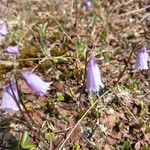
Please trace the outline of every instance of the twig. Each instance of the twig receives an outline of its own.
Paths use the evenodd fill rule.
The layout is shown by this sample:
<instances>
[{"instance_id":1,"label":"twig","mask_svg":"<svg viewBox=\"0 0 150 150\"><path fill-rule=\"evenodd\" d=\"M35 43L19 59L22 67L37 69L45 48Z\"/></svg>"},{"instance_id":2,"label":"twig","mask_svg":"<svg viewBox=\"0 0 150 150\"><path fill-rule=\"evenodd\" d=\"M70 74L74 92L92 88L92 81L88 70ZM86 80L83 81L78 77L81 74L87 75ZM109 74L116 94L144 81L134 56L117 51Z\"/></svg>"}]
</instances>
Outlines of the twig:
<instances>
[{"instance_id":1,"label":"twig","mask_svg":"<svg viewBox=\"0 0 150 150\"><path fill-rule=\"evenodd\" d=\"M24 104L23 100L22 99L22 94L20 90L19 89L18 81L17 80L16 75L13 76L15 76L15 80L18 93L20 101L25 111L32 122L36 125L37 125L31 116L26 107Z\"/></svg>"},{"instance_id":2,"label":"twig","mask_svg":"<svg viewBox=\"0 0 150 150\"><path fill-rule=\"evenodd\" d=\"M60 28L65 35L67 36L71 43L75 45L75 44L71 38L65 31L61 25L52 15L48 14L56 23Z\"/></svg>"},{"instance_id":3,"label":"twig","mask_svg":"<svg viewBox=\"0 0 150 150\"><path fill-rule=\"evenodd\" d=\"M147 6L139 9L138 9L125 13L122 14L117 16L112 17L109 19L117 19L121 17L127 16L131 14L132 14L143 11L150 7L150 5Z\"/></svg>"},{"instance_id":4,"label":"twig","mask_svg":"<svg viewBox=\"0 0 150 150\"><path fill-rule=\"evenodd\" d=\"M76 128L80 123L83 119L89 112L99 100L98 98L89 108L84 114L73 128L68 135L65 140L60 147L59 150L61 150L67 141L70 137L72 133L73 133ZM100 96L99 98L101 98L109 92L109 90L107 91Z\"/></svg>"},{"instance_id":5,"label":"twig","mask_svg":"<svg viewBox=\"0 0 150 150\"><path fill-rule=\"evenodd\" d=\"M111 11L109 15L109 18L115 10L121 7L129 4L133 2L135 0L131 0L126 2L119 4L121 5L115 5L115 6Z\"/></svg>"},{"instance_id":6,"label":"twig","mask_svg":"<svg viewBox=\"0 0 150 150\"><path fill-rule=\"evenodd\" d=\"M123 70L120 74L117 81L115 82L114 87L118 82L119 84L119 82L124 74L127 68L130 61L132 55L135 50L136 47L139 42L135 44L129 56L126 64Z\"/></svg>"},{"instance_id":7,"label":"twig","mask_svg":"<svg viewBox=\"0 0 150 150\"><path fill-rule=\"evenodd\" d=\"M34 33L33 29L30 27L26 25L25 25L28 30L26 32L21 38L18 43L19 45L24 38L30 29L33 33ZM17 19L17 16L16 16L8 10L8 8L4 5L1 6L6 10L8 14L12 16L16 19ZM39 43L37 39L36 37L36 41ZM32 25L33 27L36 23L33 25ZM33 42L33 44L34 44L34 43Z\"/></svg>"},{"instance_id":8,"label":"twig","mask_svg":"<svg viewBox=\"0 0 150 150\"><path fill-rule=\"evenodd\" d=\"M134 115L129 109L130 108L126 107L124 103L123 104L125 108L132 116L136 122L135 123L140 127L138 123L138 121L136 117ZM143 130L140 128L142 132L149 144L150 144L150 140L149 139Z\"/></svg>"},{"instance_id":9,"label":"twig","mask_svg":"<svg viewBox=\"0 0 150 150\"><path fill-rule=\"evenodd\" d=\"M75 29L77 27L78 17L78 0L75 0L75 9L76 13L75 11L76 15L75 13L76 17L75 15L76 18L75 19Z\"/></svg>"},{"instance_id":10,"label":"twig","mask_svg":"<svg viewBox=\"0 0 150 150\"><path fill-rule=\"evenodd\" d=\"M132 116L136 122L135 122L138 126L145 137L149 144L150 144L150 140L149 139L145 133L141 128L136 117L134 115L124 103L122 100L121 103L124 107L124 109L125 109L131 114L129 115L133 115ZM118 97L117 93L113 91L114 94Z\"/></svg>"}]
</instances>

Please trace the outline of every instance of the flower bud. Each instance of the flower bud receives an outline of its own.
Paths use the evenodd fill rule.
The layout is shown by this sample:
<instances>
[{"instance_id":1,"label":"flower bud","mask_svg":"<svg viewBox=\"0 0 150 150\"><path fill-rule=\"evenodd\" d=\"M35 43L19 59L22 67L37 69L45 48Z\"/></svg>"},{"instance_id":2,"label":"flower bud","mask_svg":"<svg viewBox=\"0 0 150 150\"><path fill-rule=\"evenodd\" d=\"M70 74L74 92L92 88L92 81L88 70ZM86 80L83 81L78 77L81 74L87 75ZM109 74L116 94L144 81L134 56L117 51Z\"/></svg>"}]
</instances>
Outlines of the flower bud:
<instances>
[{"instance_id":1,"label":"flower bud","mask_svg":"<svg viewBox=\"0 0 150 150\"><path fill-rule=\"evenodd\" d=\"M102 88L104 88L104 84L102 83L100 70L96 61L96 58L95 57L91 57L88 62L87 64L86 71L86 87L89 92L97 92Z\"/></svg>"},{"instance_id":2,"label":"flower bud","mask_svg":"<svg viewBox=\"0 0 150 150\"><path fill-rule=\"evenodd\" d=\"M86 11L90 10L92 8L92 4L90 0L86 0L83 4L83 6Z\"/></svg>"},{"instance_id":3,"label":"flower bud","mask_svg":"<svg viewBox=\"0 0 150 150\"><path fill-rule=\"evenodd\" d=\"M145 46L143 46L138 53L136 57L136 68L140 70L143 70L148 69L148 54Z\"/></svg>"}]
</instances>

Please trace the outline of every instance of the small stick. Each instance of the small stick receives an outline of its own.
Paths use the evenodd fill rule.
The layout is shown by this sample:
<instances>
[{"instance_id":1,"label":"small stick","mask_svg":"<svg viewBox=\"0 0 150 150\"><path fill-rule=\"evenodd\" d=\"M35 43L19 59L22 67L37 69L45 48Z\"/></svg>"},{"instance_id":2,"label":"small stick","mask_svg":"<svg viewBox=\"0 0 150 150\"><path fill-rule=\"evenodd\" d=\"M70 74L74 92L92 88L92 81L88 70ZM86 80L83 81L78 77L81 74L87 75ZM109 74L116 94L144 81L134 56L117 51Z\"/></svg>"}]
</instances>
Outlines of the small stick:
<instances>
[{"instance_id":1,"label":"small stick","mask_svg":"<svg viewBox=\"0 0 150 150\"><path fill-rule=\"evenodd\" d=\"M130 11L126 13L121 14L117 16L114 16L109 19L113 20L111 19L117 19L121 17L127 16L131 14L138 13L136 12L141 12L145 10L150 7L150 5L148 5L142 8Z\"/></svg>"},{"instance_id":2,"label":"small stick","mask_svg":"<svg viewBox=\"0 0 150 150\"><path fill-rule=\"evenodd\" d=\"M124 106L127 111L131 114L135 121L135 122L141 130L143 134L150 145L150 141L148 137L145 133L141 128L136 117L134 115L129 109L130 108L126 107L124 103L123 104Z\"/></svg>"},{"instance_id":3,"label":"small stick","mask_svg":"<svg viewBox=\"0 0 150 150\"><path fill-rule=\"evenodd\" d=\"M77 27L78 17L78 0L75 0L75 7L76 11L75 9L76 13L75 24L75 29Z\"/></svg>"},{"instance_id":4,"label":"small stick","mask_svg":"<svg viewBox=\"0 0 150 150\"><path fill-rule=\"evenodd\" d=\"M61 150L67 141L70 137L72 133L73 133L76 128L80 123L83 119L89 112L99 100L98 98L93 104L93 106L92 104L89 108L80 119L70 132L60 147L59 150ZM109 92L109 90L107 91L100 96L99 98L101 98Z\"/></svg>"},{"instance_id":5,"label":"small stick","mask_svg":"<svg viewBox=\"0 0 150 150\"><path fill-rule=\"evenodd\" d=\"M20 90L19 89L18 81L17 80L16 75L14 75L15 77L16 86L18 91L20 101L24 109L28 116L35 125L37 125L31 116L23 102L22 97L21 99L22 95L22 94Z\"/></svg>"}]
</instances>

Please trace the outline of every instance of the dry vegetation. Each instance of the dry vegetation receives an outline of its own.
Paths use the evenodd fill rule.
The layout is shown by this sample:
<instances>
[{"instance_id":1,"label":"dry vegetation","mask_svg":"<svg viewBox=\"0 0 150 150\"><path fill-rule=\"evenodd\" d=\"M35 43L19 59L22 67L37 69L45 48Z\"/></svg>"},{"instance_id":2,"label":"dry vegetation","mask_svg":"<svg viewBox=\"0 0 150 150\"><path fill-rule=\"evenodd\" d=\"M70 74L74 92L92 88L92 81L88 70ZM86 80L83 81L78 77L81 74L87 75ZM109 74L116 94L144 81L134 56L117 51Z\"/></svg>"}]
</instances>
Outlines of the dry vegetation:
<instances>
[{"instance_id":1,"label":"dry vegetation","mask_svg":"<svg viewBox=\"0 0 150 150\"><path fill-rule=\"evenodd\" d=\"M135 56L144 41L150 50L150 11L148 8L148 0L93 0L93 8L89 11L85 11L82 7L82 1L74 0L1 0L0 11L0 16L2 20L7 21L9 28L9 33L4 41L1 41L1 51L6 47L13 44L18 44L21 52L21 55L15 64L18 71L23 70L27 68L33 71L47 81L51 83L51 90L43 97L38 97L26 86L18 74L18 82L23 95L24 102L35 123L25 114L33 128L28 128L27 123L19 112L11 114L6 114L0 111L0 146L2 150L17 150L26 149L45 150L55 150L63 148L65 150L150 150L150 69L143 71L139 71L135 69ZM89 48L93 50L99 62L99 66L101 69L103 81L105 85L105 89L101 91L99 98L95 97L91 101L86 90L83 90L86 53ZM0 57L5 59L5 63L0 60L0 96L2 96L3 88L9 78L14 72L14 67L11 62L14 58L3 54ZM31 134L24 144L21 144L26 130ZM129 55L134 50L129 60Z\"/></svg>"}]
</instances>

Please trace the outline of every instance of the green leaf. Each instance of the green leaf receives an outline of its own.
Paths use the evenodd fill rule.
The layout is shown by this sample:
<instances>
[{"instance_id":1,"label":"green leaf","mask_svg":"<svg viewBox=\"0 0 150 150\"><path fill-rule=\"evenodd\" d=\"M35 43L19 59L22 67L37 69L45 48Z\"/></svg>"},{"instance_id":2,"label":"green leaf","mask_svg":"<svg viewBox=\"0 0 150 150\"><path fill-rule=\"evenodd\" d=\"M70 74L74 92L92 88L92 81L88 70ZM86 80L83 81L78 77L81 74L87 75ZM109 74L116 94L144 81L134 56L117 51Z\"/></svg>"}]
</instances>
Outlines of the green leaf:
<instances>
[{"instance_id":1,"label":"green leaf","mask_svg":"<svg viewBox=\"0 0 150 150\"><path fill-rule=\"evenodd\" d=\"M78 143L76 146L75 144L72 148L72 150L80 150L80 145Z\"/></svg>"},{"instance_id":2,"label":"green leaf","mask_svg":"<svg viewBox=\"0 0 150 150\"><path fill-rule=\"evenodd\" d=\"M77 54L76 52L77 58L79 58L80 59L85 57L85 53L86 47L84 43L81 43L83 42L79 39L77 39L76 44L76 48Z\"/></svg>"},{"instance_id":3,"label":"green leaf","mask_svg":"<svg viewBox=\"0 0 150 150\"><path fill-rule=\"evenodd\" d=\"M133 150L131 146L131 144L129 140L128 140L124 142L122 146L122 149L120 150Z\"/></svg>"},{"instance_id":4,"label":"green leaf","mask_svg":"<svg viewBox=\"0 0 150 150\"><path fill-rule=\"evenodd\" d=\"M97 20L97 16L95 12L94 14L91 21L89 25L90 27L94 28L94 25L95 27Z\"/></svg>"},{"instance_id":5,"label":"green leaf","mask_svg":"<svg viewBox=\"0 0 150 150\"><path fill-rule=\"evenodd\" d=\"M107 34L107 30L105 29L103 29L101 33L99 34L101 34L101 38L104 40L106 40Z\"/></svg>"},{"instance_id":6,"label":"green leaf","mask_svg":"<svg viewBox=\"0 0 150 150\"><path fill-rule=\"evenodd\" d=\"M55 136L55 134L53 132L49 132L45 134L45 139L49 140L53 140Z\"/></svg>"},{"instance_id":7,"label":"green leaf","mask_svg":"<svg viewBox=\"0 0 150 150\"><path fill-rule=\"evenodd\" d=\"M127 87L132 91L130 92L135 92L137 89L137 81L138 80L134 79L131 81L132 82L127 85Z\"/></svg>"},{"instance_id":8,"label":"green leaf","mask_svg":"<svg viewBox=\"0 0 150 150\"><path fill-rule=\"evenodd\" d=\"M150 150L150 149L149 145L148 147L144 145L141 150Z\"/></svg>"},{"instance_id":9,"label":"green leaf","mask_svg":"<svg viewBox=\"0 0 150 150\"><path fill-rule=\"evenodd\" d=\"M34 144L23 144L25 145L21 145L21 148L25 149L30 150L36 147L35 146Z\"/></svg>"},{"instance_id":10,"label":"green leaf","mask_svg":"<svg viewBox=\"0 0 150 150\"><path fill-rule=\"evenodd\" d=\"M146 106L145 103L141 100L140 104L141 110L140 111L140 115L144 115L147 109L146 110Z\"/></svg>"},{"instance_id":11,"label":"green leaf","mask_svg":"<svg viewBox=\"0 0 150 150\"><path fill-rule=\"evenodd\" d=\"M27 143L29 139L29 132L28 131L24 131L21 141L21 148L24 149L29 149L29 150L34 148L37 147L33 144L31 144Z\"/></svg>"},{"instance_id":12,"label":"green leaf","mask_svg":"<svg viewBox=\"0 0 150 150\"><path fill-rule=\"evenodd\" d=\"M36 28L39 34L39 39L40 47L42 52L46 57L47 53L47 48L45 46L45 40L46 36L47 24L49 23L44 23L46 24L39 24Z\"/></svg>"},{"instance_id":13,"label":"green leaf","mask_svg":"<svg viewBox=\"0 0 150 150\"><path fill-rule=\"evenodd\" d=\"M13 144L13 150L18 150L20 146L21 142L20 140L16 140Z\"/></svg>"},{"instance_id":14,"label":"green leaf","mask_svg":"<svg viewBox=\"0 0 150 150\"><path fill-rule=\"evenodd\" d=\"M62 102L60 101L64 101L64 94L59 92L57 92L57 101Z\"/></svg>"}]
</instances>

